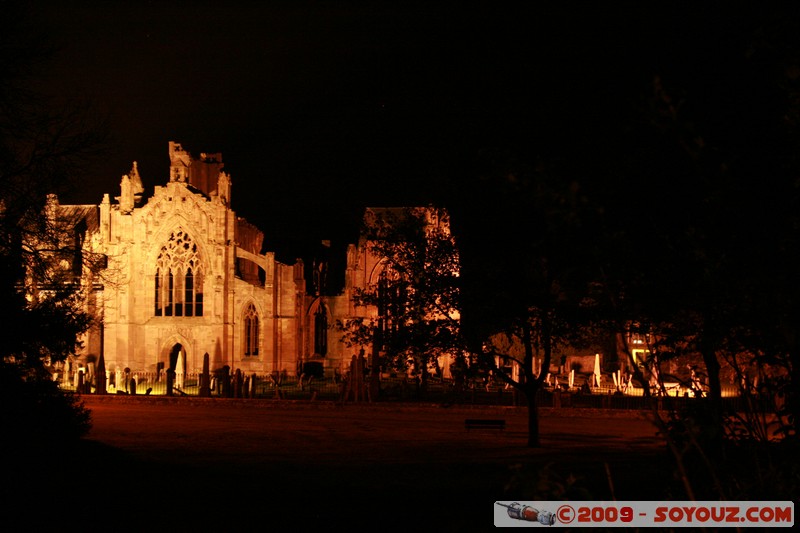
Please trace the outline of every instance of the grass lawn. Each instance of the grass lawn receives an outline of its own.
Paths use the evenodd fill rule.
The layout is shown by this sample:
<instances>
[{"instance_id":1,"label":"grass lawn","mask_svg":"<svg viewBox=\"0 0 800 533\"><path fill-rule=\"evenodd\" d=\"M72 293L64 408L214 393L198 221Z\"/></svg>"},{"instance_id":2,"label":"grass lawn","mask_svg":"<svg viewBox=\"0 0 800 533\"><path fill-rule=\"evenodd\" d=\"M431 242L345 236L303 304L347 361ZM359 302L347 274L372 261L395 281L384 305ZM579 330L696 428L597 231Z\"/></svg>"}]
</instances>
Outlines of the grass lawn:
<instances>
[{"instance_id":1,"label":"grass lawn","mask_svg":"<svg viewBox=\"0 0 800 533\"><path fill-rule=\"evenodd\" d=\"M670 477L664 470L663 447L651 423L635 413L543 409L541 418L542 448L526 448L527 420L524 407L444 407L409 404L353 404L172 398L85 397L86 406L92 410L93 430L77 450L57 453L29 469L29 475L17 478L21 506L30 508L30 531L55 524L70 524L87 531L144 531L169 527L176 531L230 531L244 527L348 527L399 530L474 531L492 527L495 500L578 499L658 499ZM506 420L506 430L465 430L465 418L501 418Z\"/></svg>"}]
</instances>

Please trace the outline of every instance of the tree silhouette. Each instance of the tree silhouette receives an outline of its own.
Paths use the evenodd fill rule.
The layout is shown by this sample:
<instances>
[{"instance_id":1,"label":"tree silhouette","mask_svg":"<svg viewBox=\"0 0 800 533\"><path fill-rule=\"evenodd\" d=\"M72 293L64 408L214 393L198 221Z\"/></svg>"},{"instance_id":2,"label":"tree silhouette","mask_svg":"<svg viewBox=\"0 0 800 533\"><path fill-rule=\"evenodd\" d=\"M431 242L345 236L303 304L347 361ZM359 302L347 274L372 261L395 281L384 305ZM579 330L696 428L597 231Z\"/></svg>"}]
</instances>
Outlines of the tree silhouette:
<instances>
[{"instance_id":1,"label":"tree silhouette","mask_svg":"<svg viewBox=\"0 0 800 533\"><path fill-rule=\"evenodd\" d=\"M485 160L486 164L470 195L477 203L465 203L453 214L463 251L464 305L464 334L469 341L470 352L478 357L478 362L524 395L528 402L529 424L528 444L533 447L540 446L536 394L542 387L554 356L567 346L578 347L592 342L592 316L596 276L594 271L593 218L595 214L577 182L564 180L544 164L526 165L501 154ZM508 369L511 362L515 362L520 370L518 376ZM516 353L507 348L517 346Z\"/></svg>"},{"instance_id":2,"label":"tree silhouette","mask_svg":"<svg viewBox=\"0 0 800 533\"><path fill-rule=\"evenodd\" d=\"M450 232L448 214L444 210L433 207L369 211L365 221L362 237L366 251L379 260L379 272L371 284L355 291L353 299L357 308L373 310L368 315L345 321L338 326L345 332L344 340L351 345L371 345L381 360L376 364L405 370L410 364L420 374L424 390L431 365L435 365L439 357L463 357L463 344L460 329L460 307L459 256L454 237Z\"/></svg>"},{"instance_id":3,"label":"tree silhouette","mask_svg":"<svg viewBox=\"0 0 800 533\"><path fill-rule=\"evenodd\" d=\"M92 319L83 306L81 276L89 258L83 253L80 226L81 216L60 210L52 195L66 190L88 156L98 148L102 130L91 125L87 109L79 105L64 105L35 90L35 74L52 56L52 48L30 23L25 5L3 5L7 9L0 33L0 317L6 333L0 346L0 365L3 424L6 444L47 445L80 436L88 429L89 415L74 399L59 390L50 371L53 365L75 352L79 334L85 331Z\"/></svg>"}]
</instances>

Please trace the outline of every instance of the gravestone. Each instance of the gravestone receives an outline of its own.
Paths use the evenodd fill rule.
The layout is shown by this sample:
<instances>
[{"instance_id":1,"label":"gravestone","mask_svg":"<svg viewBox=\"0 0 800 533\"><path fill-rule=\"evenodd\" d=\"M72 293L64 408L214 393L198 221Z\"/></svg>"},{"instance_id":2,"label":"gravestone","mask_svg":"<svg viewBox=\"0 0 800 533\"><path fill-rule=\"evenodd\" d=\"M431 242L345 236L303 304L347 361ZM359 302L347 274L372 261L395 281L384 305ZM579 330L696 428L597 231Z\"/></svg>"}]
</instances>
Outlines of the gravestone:
<instances>
[{"instance_id":1,"label":"gravestone","mask_svg":"<svg viewBox=\"0 0 800 533\"><path fill-rule=\"evenodd\" d=\"M203 368L202 373L200 377L199 397L209 397L211 393L210 383L209 366L209 355L206 351L203 358Z\"/></svg>"},{"instance_id":2,"label":"gravestone","mask_svg":"<svg viewBox=\"0 0 800 533\"><path fill-rule=\"evenodd\" d=\"M169 367L166 372L166 396L172 396L174 391L175 375L175 370Z\"/></svg>"}]
</instances>

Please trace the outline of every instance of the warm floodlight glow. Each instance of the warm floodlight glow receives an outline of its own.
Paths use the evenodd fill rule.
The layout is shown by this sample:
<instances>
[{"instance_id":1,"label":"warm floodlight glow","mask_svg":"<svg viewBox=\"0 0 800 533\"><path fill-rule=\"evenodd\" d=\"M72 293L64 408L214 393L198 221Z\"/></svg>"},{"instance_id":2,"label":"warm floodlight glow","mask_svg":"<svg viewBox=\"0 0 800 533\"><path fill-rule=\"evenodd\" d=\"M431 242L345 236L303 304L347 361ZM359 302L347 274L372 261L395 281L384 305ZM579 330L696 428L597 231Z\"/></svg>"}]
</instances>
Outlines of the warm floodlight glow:
<instances>
[{"instance_id":1,"label":"warm floodlight glow","mask_svg":"<svg viewBox=\"0 0 800 533\"><path fill-rule=\"evenodd\" d=\"M638 348L639 349L632 349L631 354L635 363L638 364L643 364L646 362L647 356L650 352L650 351L646 349L642 349Z\"/></svg>"}]
</instances>

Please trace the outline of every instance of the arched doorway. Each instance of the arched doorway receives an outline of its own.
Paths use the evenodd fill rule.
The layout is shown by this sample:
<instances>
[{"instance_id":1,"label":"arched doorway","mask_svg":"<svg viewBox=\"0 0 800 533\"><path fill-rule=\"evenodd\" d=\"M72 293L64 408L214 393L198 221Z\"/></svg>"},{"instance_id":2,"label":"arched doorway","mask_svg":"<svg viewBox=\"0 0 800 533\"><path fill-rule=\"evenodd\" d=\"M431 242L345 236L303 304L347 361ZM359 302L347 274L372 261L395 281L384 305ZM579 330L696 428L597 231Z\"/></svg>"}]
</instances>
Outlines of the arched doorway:
<instances>
[{"instance_id":1,"label":"arched doorway","mask_svg":"<svg viewBox=\"0 0 800 533\"><path fill-rule=\"evenodd\" d=\"M182 354L182 360L185 371L186 359L186 352L183 347L180 343L174 344L169 353L168 364L168 368L173 370L177 370L179 356Z\"/></svg>"},{"instance_id":2,"label":"arched doorway","mask_svg":"<svg viewBox=\"0 0 800 533\"><path fill-rule=\"evenodd\" d=\"M185 377L187 370L187 365L186 352L181 343L175 343L170 350L168 362L169 366L167 372L171 371L174 378L174 387L179 390L183 390L185 383Z\"/></svg>"}]
</instances>

